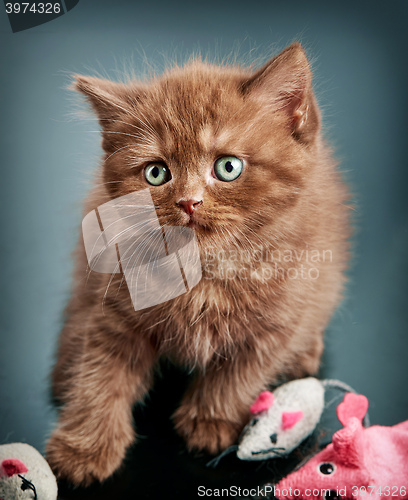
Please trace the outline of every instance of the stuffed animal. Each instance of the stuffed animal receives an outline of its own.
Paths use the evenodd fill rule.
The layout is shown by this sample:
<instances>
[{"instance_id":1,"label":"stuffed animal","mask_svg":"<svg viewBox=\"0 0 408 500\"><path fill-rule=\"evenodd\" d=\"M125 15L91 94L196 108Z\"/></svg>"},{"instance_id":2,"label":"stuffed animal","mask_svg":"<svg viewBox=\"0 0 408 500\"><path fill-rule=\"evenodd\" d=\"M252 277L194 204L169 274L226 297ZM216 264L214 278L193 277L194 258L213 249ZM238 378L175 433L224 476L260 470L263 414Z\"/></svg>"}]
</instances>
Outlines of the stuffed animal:
<instances>
[{"instance_id":1,"label":"stuffed animal","mask_svg":"<svg viewBox=\"0 0 408 500\"><path fill-rule=\"evenodd\" d=\"M28 444L20 443L13 443L0 446L0 500L57 500L57 482L48 464L41 454L34 448Z\"/></svg>"},{"instance_id":2,"label":"stuffed animal","mask_svg":"<svg viewBox=\"0 0 408 500\"><path fill-rule=\"evenodd\" d=\"M320 419L324 406L324 386L320 381L312 377L297 380L284 384L276 389L273 393L266 391L262 393L251 407L251 412L254 416L242 433L236 455L242 460L264 460L270 458L276 458L290 453L305 439L314 431Z\"/></svg>"},{"instance_id":3,"label":"stuffed animal","mask_svg":"<svg viewBox=\"0 0 408 500\"><path fill-rule=\"evenodd\" d=\"M368 407L368 399L364 396L349 393L345 395L343 402L337 408L337 415L343 427L333 435L331 444L311 458L307 463L274 486L274 496L281 499L323 499L346 498L360 500L383 499L389 497L393 499L408 499L408 421L389 427L376 425L364 429L362 422Z\"/></svg>"},{"instance_id":4,"label":"stuffed animal","mask_svg":"<svg viewBox=\"0 0 408 500\"><path fill-rule=\"evenodd\" d=\"M340 381L327 379L319 380L313 377L290 381L280 386L273 392L265 391L260 394L250 409L253 416L249 423L244 429L237 444L230 447L217 457L210 461L208 465L216 466L222 457L234 451L241 460L262 460L278 458L288 455L295 449L309 436L315 431L325 407L324 397L326 388L332 388L354 392L351 387Z\"/></svg>"}]
</instances>

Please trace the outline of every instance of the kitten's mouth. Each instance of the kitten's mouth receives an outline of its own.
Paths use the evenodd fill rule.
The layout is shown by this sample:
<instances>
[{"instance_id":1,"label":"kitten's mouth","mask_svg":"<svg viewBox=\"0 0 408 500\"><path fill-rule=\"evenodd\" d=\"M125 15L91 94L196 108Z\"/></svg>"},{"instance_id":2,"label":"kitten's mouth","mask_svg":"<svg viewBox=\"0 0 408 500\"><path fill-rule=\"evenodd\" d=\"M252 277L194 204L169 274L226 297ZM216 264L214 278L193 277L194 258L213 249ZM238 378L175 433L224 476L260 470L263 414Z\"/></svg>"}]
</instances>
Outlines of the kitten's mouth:
<instances>
[{"instance_id":1,"label":"kitten's mouth","mask_svg":"<svg viewBox=\"0 0 408 500\"><path fill-rule=\"evenodd\" d=\"M190 217L190 220L187 222L186 226L190 228L195 230L200 229L205 229L206 227L206 225L201 222L193 213Z\"/></svg>"},{"instance_id":2,"label":"kitten's mouth","mask_svg":"<svg viewBox=\"0 0 408 500\"><path fill-rule=\"evenodd\" d=\"M190 220L187 224L187 228L188 227L192 229L197 229L199 227L203 227L198 222L191 219Z\"/></svg>"}]
</instances>

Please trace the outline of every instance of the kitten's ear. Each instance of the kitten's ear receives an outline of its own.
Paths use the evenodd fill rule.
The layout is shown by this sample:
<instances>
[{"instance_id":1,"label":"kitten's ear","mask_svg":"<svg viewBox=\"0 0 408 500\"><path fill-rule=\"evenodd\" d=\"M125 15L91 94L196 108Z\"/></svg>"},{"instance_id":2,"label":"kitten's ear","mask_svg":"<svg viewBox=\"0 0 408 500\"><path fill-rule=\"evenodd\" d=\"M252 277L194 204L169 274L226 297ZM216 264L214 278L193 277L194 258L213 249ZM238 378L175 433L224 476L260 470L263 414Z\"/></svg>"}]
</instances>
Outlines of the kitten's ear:
<instances>
[{"instance_id":1,"label":"kitten's ear","mask_svg":"<svg viewBox=\"0 0 408 500\"><path fill-rule=\"evenodd\" d=\"M74 75L71 88L84 94L96 113L100 121L102 127L106 128L111 120L113 120L124 113L128 112L130 104L128 95L129 91L128 86L122 83L118 83L107 80L94 77L78 75Z\"/></svg>"},{"instance_id":2,"label":"kitten's ear","mask_svg":"<svg viewBox=\"0 0 408 500\"><path fill-rule=\"evenodd\" d=\"M119 147L124 136L114 131L119 123L128 121L126 116L134 106L134 102L137 98L136 89L132 88L128 85L94 77L74 75L74 80L71 89L76 90L84 94L94 110L99 120L102 130L102 146L106 153L111 153ZM135 96L133 102L130 93L134 90Z\"/></svg>"},{"instance_id":3,"label":"kitten's ear","mask_svg":"<svg viewBox=\"0 0 408 500\"><path fill-rule=\"evenodd\" d=\"M254 74L243 86L243 92L260 100L274 111L284 111L288 118L288 126L295 137L302 142L310 142L318 131L320 124L320 118L312 89L312 73L305 53L299 43L293 43L265 65L258 70Z\"/></svg>"}]
</instances>

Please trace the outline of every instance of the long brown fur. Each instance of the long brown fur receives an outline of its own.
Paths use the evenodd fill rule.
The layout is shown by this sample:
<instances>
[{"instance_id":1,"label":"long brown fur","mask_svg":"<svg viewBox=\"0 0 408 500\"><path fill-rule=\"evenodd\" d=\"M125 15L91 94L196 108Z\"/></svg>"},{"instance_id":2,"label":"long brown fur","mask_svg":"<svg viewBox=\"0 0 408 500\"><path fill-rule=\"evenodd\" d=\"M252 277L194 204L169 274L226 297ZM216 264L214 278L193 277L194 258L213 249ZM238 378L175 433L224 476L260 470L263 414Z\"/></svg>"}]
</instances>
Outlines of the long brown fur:
<instances>
[{"instance_id":1,"label":"long brown fur","mask_svg":"<svg viewBox=\"0 0 408 500\"><path fill-rule=\"evenodd\" d=\"M348 255L348 194L320 131L320 114L313 94L311 71L303 49L295 43L254 73L246 68L217 66L194 60L182 68L176 67L148 83L123 84L77 75L75 85L87 98L100 120L105 157L96 185L86 204L85 213L116 197L149 187L161 225L179 226L188 225L190 218L177 204L178 200L198 199L204 201L194 213L195 229L203 265L203 280L188 293L162 304L135 313L122 277L87 272L87 264L82 242L78 251L75 287L67 312L67 320L59 342L58 360L53 371L53 391L62 404L58 424L47 445L47 457L56 474L80 485L107 478L120 466L126 451L135 438L132 419L132 406L147 394L158 359L164 356L194 372L189 390L174 416L175 427L191 449L204 449L214 454L233 443L248 418L248 409L260 391L282 379L317 373L323 346L323 332L341 296ZM234 182L221 182L210 175L215 159L229 154L244 160L244 171ZM160 187L148 186L142 169L151 161L165 162L173 179ZM274 251L275 261L266 258L267 251ZM309 252L319 252L312 263ZM275 271L265 279L264 270ZM302 268L306 274L293 278Z\"/></svg>"}]
</instances>

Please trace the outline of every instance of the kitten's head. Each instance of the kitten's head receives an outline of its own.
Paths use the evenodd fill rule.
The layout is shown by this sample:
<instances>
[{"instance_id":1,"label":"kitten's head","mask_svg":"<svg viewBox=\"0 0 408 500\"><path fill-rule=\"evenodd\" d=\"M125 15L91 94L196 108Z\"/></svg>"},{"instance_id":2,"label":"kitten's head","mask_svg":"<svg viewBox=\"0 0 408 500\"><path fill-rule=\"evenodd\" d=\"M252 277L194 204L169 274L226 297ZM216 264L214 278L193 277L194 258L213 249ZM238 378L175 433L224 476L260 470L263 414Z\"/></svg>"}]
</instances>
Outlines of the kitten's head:
<instances>
[{"instance_id":1,"label":"kitten's head","mask_svg":"<svg viewBox=\"0 0 408 500\"><path fill-rule=\"evenodd\" d=\"M104 157L103 174L110 197L114 198L149 187L161 225L194 227L199 244L226 245L252 240L261 227L273 228L287 211L295 206L313 162L314 151L319 129L319 115L311 88L311 72L304 52L299 44L293 44L255 73L239 67L222 67L194 60L182 68L177 67L146 83L134 82L123 84L91 77L76 76L75 87L86 96L97 114L102 128Z\"/></svg>"}]
</instances>

